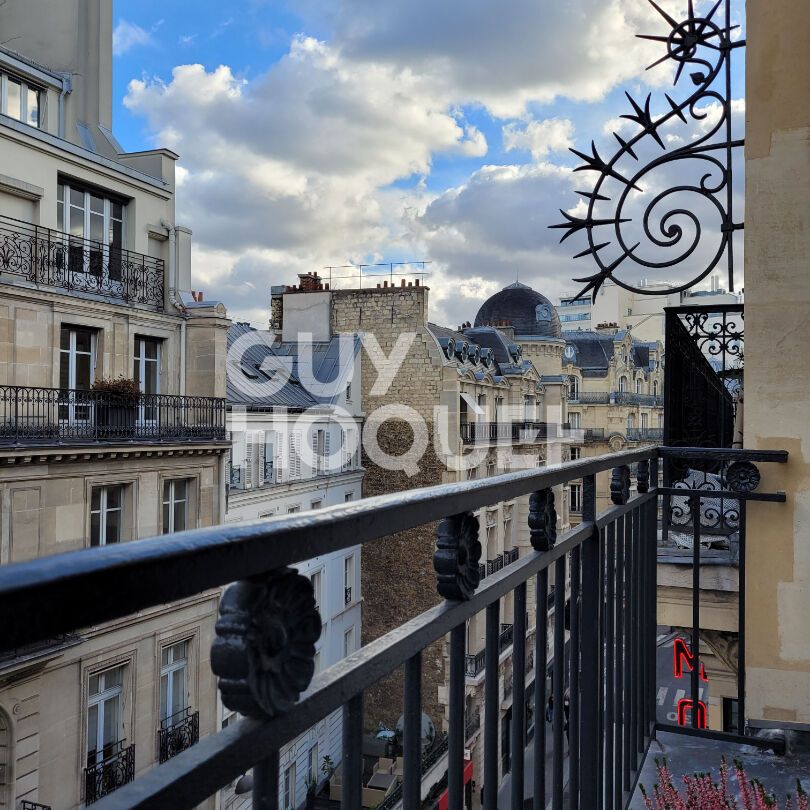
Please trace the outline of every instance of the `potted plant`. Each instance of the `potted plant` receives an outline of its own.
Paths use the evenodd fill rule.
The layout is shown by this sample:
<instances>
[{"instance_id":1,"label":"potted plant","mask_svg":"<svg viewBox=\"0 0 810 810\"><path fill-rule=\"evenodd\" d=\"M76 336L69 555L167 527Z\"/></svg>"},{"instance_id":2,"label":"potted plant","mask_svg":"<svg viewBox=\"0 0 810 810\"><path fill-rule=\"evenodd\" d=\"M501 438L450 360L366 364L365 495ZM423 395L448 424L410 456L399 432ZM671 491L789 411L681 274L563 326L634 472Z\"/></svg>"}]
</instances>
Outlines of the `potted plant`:
<instances>
[{"instance_id":1,"label":"potted plant","mask_svg":"<svg viewBox=\"0 0 810 810\"><path fill-rule=\"evenodd\" d=\"M326 780L325 787L325 793L328 797L330 793L330 781L336 769L336 767L332 759L329 755L325 755L322 760L321 771L324 775Z\"/></svg>"},{"instance_id":2,"label":"potted plant","mask_svg":"<svg viewBox=\"0 0 810 810\"><path fill-rule=\"evenodd\" d=\"M141 395L139 383L133 379L121 376L117 378L99 379L90 387L94 395L94 404L96 423L98 436L102 438L134 438L137 410Z\"/></svg>"},{"instance_id":3,"label":"potted plant","mask_svg":"<svg viewBox=\"0 0 810 810\"><path fill-rule=\"evenodd\" d=\"M317 788L317 783L315 779L312 775L308 775L306 782L306 806L307 810L313 810L315 806L315 799Z\"/></svg>"}]
</instances>

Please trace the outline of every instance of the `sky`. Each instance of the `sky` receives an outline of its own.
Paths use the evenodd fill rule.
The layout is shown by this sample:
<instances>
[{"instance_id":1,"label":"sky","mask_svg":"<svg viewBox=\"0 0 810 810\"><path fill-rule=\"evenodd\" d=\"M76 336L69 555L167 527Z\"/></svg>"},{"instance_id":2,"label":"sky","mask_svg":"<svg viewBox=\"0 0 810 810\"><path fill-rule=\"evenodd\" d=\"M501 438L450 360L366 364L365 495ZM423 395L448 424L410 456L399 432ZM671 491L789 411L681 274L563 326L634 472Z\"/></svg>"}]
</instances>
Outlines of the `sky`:
<instances>
[{"instance_id":1,"label":"sky","mask_svg":"<svg viewBox=\"0 0 810 810\"><path fill-rule=\"evenodd\" d=\"M231 318L262 327L268 322L270 286L296 283L298 274L334 266L427 260L431 320L453 326L474 318L483 299L517 279L554 299L582 287L571 280L595 272L590 258L571 259L584 246L573 238L559 245L560 232L547 227L562 220L559 209L582 214L582 200L574 191L591 188L594 178L571 170L582 162L568 151L570 146L589 153L592 139L606 158L617 148L611 131L632 135L638 125L619 117L632 111L625 90L642 102L651 91L653 114L668 112L664 91L681 101L691 91L688 77L672 88L673 62L644 69L665 53L665 44L635 38L635 33L668 34L671 27L646 0L442 0L219 0L114 0L114 131L126 151L165 146L177 152L177 222L193 229L192 278L208 300L223 300ZM741 131L744 109L741 68L733 80L733 122ZM645 190L661 190L682 177L680 167L664 167ZM664 11L679 19L686 13L686 0L659 0ZM666 137L669 149L695 138L694 131L673 129ZM707 261L713 250L702 241L692 261ZM694 208L705 213L704 236L711 236L711 209ZM712 109L705 119L690 123L692 130L710 127ZM636 281L643 273L629 267L627 280ZM699 12L710 5L695 0Z\"/></svg>"}]
</instances>

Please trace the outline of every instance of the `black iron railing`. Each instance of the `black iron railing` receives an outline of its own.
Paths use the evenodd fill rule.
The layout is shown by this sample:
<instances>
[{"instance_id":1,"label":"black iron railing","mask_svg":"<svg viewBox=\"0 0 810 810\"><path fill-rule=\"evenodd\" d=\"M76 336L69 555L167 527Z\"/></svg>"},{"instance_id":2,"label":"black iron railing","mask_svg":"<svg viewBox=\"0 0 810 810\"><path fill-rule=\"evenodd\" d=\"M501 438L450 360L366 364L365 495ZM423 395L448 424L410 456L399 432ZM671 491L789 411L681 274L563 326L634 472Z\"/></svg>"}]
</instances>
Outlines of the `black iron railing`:
<instances>
[{"instance_id":1,"label":"black iron railing","mask_svg":"<svg viewBox=\"0 0 810 810\"><path fill-rule=\"evenodd\" d=\"M645 428L627 428L627 439L630 441L646 441L661 442L663 438L663 427L649 427Z\"/></svg>"},{"instance_id":2,"label":"black iron railing","mask_svg":"<svg viewBox=\"0 0 810 810\"><path fill-rule=\"evenodd\" d=\"M604 428L585 428L583 431L583 441L588 442L599 441L603 441L606 435Z\"/></svg>"},{"instance_id":3,"label":"black iron railing","mask_svg":"<svg viewBox=\"0 0 810 810\"><path fill-rule=\"evenodd\" d=\"M475 654L465 654L465 672L468 677L475 677L483 671L485 663L485 652L483 650Z\"/></svg>"},{"instance_id":4,"label":"black iron railing","mask_svg":"<svg viewBox=\"0 0 810 810\"><path fill-rule=\"evenodd\" d=\"M347 605L352 602L352 586L348 586L344 588L344 604Z\"/></svg>"},{"instance_id":5,"label":"black iron railing","mask_svg":"<svg viewBox=\"0 0 810 810\"><path fill-rule=\"evenodd\" d=\"M514 637L514 624L502 623L499 638L499 648L501 652L512 645Z\"/></svg>"},{"instance_id":6,"label":"black iron railing","mask_svg":"<svg viewBox=\"0 0 810 810\"><path fill-rule=\"evenodd\" d=\"M663 407L664 401L662 396L630 392L613 392L610 396L612 403L619 405L637 405L657 407Z\"/></svg>"},{"instance_id":7,"label":"black iron railing","mask_svg":"<svg viewBox=\"0 0 810 810\"><path fill-rule=\"evenodd\" d=\"M85 768L85 804L90 804L95 802L133 780L135 773L135 744L125 747L125 741L120 741L114 746L115 752L95 763Z\"/></svg>"},{"instance_id":8,"label":"black iron railing","mask_svg":"<svg viewBox=\"0 0 810 810\"><path fill-rule=\"evenodd\" d=\"M91 240L81 238L5 216L0 215L0 274L11 274L32 283L75 293L90 293L131 304L141 304L160 309L164 307L164 265L163 260Z\"/></svg>"},{"instance_id":9,"label":"black iron railing","mask_svg":"<svg viewBox=\"0 0 810 810\"><path fill-rule=\"evenodd\" d=\"M0 386L0 445L50 445L129 441L162 442L224 440L226 436L225 424L226 404L224 399L192 396L142 394L135 397L127 398L105 392L20 386Z\"/></svg>"},{"instance_id":10,"label":"black iron railing","mask_svg":"<svg viewBox=\"0 0 810 810\"><path fill-rule=\"evenodd\" d=\"M580 391L568 397L570 402L582 404L608 404L610 401L610 392L590 392Z\"/></svg>"},{"instance_id":11,"label":"black iron railing","mask_svg":"<svg viewBox=\"0 0 810 810\"><path fill-rule=\"evenodd\" d=\"M625 806L649 742L656 731L656 556L659 502L666 517L668 498L687 497L697 517L705 491L658 485L659 459L672 466L723 462L727 467L723 480L743 508L776 509L785 495L758 492L755 462L786 462L787 452L646 447L474 481L410 490L308 513L178 533L171 544L160 537L0 567L0 622L3 644L10 649L235 582L223 595L211 659L225 705L247 717L174 756L170 764L146 771L133 786L124 785L134 770L134 749L116 755L116 762L89 768L87 796L92 800L123 784L104 808L194 807L253 767L255 805L277 801L280 748L343 706L342 792L346 807L362 806L363 692L404 666L404 745L403 806L419 806L422 757L422 653L449 635L447 774L450 807L460 807L463 800L466 683L465 626L474 615L485 613L483 756L483 806L496 807L499 784L501 612L505 596L512 602L511 652L513 717L525 717L528 589L535 588L535 650L546 650L551 617L553 703L564 706L564 689L569 695L569 746L565 746L564 712L554 712L550 746L551 774L547 785L545 735L539 735L530 779L537 797L549 793L553 808L562 808L564 795L576 796L581 810ZM310 582L290 566L439 520L434 567L444 601L310 679L315 642L321 630ZM528 495L531 552L479 584L476 510ZM575 480L583 481L583 523L557 538L553 488ZM700 670L700 519L692 521L694 624L689 640L694 673ZM596 474L613 469L612 508L596 515ZM545 656L535 654L534 707L548 704ZM516 807L524 804L524 757L517 756L510 765ZM546 607L550 584L572 607L549 616ZM511 751L526 749L525 723L511 724ZM637 494L631 494L629 467L637 463ZM694 675L688 697L699 705L698 677ZM740 521L740 554L744 561L744 521ZM297 659L288 667L290 649ZM731 495L714 490L710 497Z\"/></svg>"},{"instance_id":12,"label":"black iron railing","mask_svg":"<svg viewBox=\"0 0 810 810\"><path fill-rule=\"evenodd\" d=\"M41 803L34 801L24 799L20 801L19 810L51 810L51 806L46 804Z\"/></svg>"},{"instance_id":13,"label":"black iron railing","mask_svg":"<svg viewBox=\"0 0 810 810\"><path fill-rule=\"evenodd\" d=\"M479 710L471 714L467 714L465 718L465 738L468 742L474 734L481 729L481 716Z\"/></svg>"},{"instance_id":14,"label":"black iron railing","mask_svg":"<svg viewBox=\"0 0 810 810\"><path fill-rule=\"evenodd\" d=\"M503 569L504 565L504 554L499 554L494 558L486 561L487 575L489 576Z\"/></svg>"},{"instance_id":15,"label":"black iron railing","mask_svg":"<svg viewBox=\"0 0 810 810\"><path fill-rule=\"evenodd\" d=\"M537 441L544 441L557 438L562 438L571 427L567 424L558 425L552 423L523 421L521 422L464 422L459 426L463 444L497 442L520 443L529 443Z\"/></svg>"},{"instance_id":16,"label":"black iron railing","mask_svg":"<svg viewBox=\"0 0 810 810\"><path fill-rule=\"evenodd\" d=\"M199 711L192 712L189 706L162 721L158 730L158 763L163 763L195 744L199 741Z\"/></svg>"}]
</instances>

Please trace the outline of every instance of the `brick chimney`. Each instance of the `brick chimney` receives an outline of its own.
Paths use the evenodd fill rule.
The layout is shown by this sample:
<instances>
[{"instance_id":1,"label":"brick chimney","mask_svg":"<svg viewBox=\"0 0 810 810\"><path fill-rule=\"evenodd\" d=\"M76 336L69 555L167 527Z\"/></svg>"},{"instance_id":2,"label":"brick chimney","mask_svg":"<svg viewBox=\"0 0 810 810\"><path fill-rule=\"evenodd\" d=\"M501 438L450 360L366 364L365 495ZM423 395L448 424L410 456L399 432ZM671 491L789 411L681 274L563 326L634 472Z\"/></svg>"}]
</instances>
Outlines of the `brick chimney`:
<instances>
[{"instance_id":1,"label":"brick chimney","mask_svg":"<svg viewBox=\"0 0 810 810\"><path fill-rule=\"evenodd\" d=\"M321 287L322 281L318 274L314 272L298 275L299 281L299 290L303 292L318 291Z\"/></svg>"}]
</instances>

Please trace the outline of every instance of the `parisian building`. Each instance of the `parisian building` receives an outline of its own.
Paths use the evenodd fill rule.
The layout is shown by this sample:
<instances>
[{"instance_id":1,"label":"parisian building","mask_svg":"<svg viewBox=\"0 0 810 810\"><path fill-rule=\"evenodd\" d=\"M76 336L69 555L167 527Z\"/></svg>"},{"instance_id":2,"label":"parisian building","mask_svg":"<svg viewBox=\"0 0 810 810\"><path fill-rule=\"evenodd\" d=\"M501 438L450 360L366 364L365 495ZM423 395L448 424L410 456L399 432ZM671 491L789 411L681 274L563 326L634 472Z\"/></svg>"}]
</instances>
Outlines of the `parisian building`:
<instances>
[{"instance_id":1,"label":"parisian building","mask_svg":"<svg viewBox=\"0 0 810 810\"><path fill-rule=\"evenodd\" d=\"M91 555L95 548L161 535L220 523L225 515L226 436L224 371L228 323L224 306L191 292L190 231L175 222L175 163L178 156L165 148L125 154L111 131L112 8L101 0L69 0L50 5L45 26L36 3L11 3L2 10L10 47L0 48L0 394L0 553L4 565L66 552ZM0 805L71 808L88 805L218 729L217 692L209 661L219 589L3 654L0 667Z\"/></svg>"}]
</instances>

